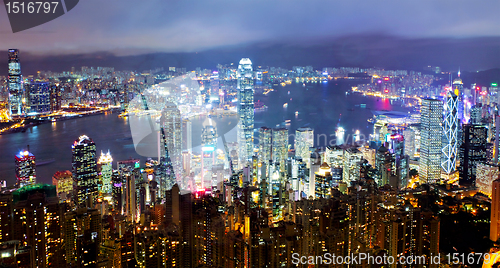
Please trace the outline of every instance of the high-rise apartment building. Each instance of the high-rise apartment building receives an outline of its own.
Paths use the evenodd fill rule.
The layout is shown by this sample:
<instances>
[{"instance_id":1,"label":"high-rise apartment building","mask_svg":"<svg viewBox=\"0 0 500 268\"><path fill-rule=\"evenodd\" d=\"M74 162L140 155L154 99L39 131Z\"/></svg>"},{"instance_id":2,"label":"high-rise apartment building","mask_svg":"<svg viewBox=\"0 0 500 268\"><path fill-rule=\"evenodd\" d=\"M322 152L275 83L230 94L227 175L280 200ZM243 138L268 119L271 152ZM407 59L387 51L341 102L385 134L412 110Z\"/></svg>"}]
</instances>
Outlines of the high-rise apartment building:
<instances>
[{"instance_id":1,"label":"high-rise apartment building","mask_svg":"<svg viewBox=\"0 0 500 268\"><path fill-rule=\"evenodd\" d=\"M248 160L249 162L253 154L253 143L254 135L253 131L254 127L254 86L252 62L247 57L240 60L237 72L237 77L238 103L237 110L240 119L238 123L238 130L239 158L240 167L243 167Z\"/></svg>"},{"instance_id":2,"label":"high-rise apartment building","mask_svg":"<svg viewBox=\"0 0 500 268\"><path fill-rule=\"evenodd\" d=\"M421 114L421 123L420 156L419 169L420 181L423 183L432 183L437 181L440 179L441 169L442 143L442 132L443 110L443 105L442 101L434 99L422 99Z\"/></svg>"},{"instance_id":3,"label":"high-rise apartment building","mask_svg":"<svg viewBox=\"0 0 500 268\"><path fill-rule=\"evenodd\" d=\"M88 136L82 135L76 140L72 146L72 169L73 175L76 185L76 204L85 207L93 207L94 202L98 195L98 179L97 166L96 145Z\"/></svg>"},{"instance_id":4,"label":"high-rise apartment building","mask_svg":"<svg viewBox=\"0 0 500 268\"><path fill-rule=\"evenodd\" d=\"M64 267L64 256L63 251L64 239L62 236L62 211L56 193L56 187L51 185L37 184L24 187L14 192L13 197L14 206L13 211L13 239L21 241L22 246L27 246L31 247L33 259L33 267Z\"/></svg>"},{"instance_id":5,"label":"high-rise apartment building","mask_svg":"<svg viewBox=\"0 0 500 268\"><path fill-rule=\"evenodd\" d=\"M101 215L97 209L80 208L76 210L68 212L61 218L64 228L64 233L65 249L67 266L77 265L84 263L93 263L97 261L97 256L99 252L99 246L102 239L102 234ZM80 267L86 266L85 264Z\"/></svg>"},{"instance_id":6,"label":"high-rise apartment building","mask_svg":"<svg viewBox=\"0 0 500 268\"><path fill-rule=\"evenodd\" d=\"M500 174L500 170L498 166L493 164L485 163L478 163L476 167L476 186L479 192L483 193L491 198L492 194L492 187L493 181L499 178Z\"/></svg>"}]
</instances>

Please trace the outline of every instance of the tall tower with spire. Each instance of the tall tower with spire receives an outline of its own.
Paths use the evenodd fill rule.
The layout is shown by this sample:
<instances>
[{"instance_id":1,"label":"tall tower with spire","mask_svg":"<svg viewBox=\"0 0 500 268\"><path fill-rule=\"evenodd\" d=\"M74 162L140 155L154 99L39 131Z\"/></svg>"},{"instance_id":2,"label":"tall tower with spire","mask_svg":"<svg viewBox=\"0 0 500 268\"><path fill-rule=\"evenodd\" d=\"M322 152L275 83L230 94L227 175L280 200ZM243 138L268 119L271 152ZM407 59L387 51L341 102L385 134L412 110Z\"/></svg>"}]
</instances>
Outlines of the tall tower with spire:
<instances>
[{"instance_id":1,"label":"tall tower with spire","mask_svg":"<svg viewBox=\"0 0 500 268\"><path fill-rule=\"evenodd\" d=\"M459 69L457 78L454 79L452 85L452 89L455 95L458 96L458 102L457 106L458 112L458 119L462 122L464 117L464 113L463 96L463 84L462 80L460 76L461 73Z\"/></svg>"},{"instance_id":2,"label":"tall tower with spire","mask_svg":"<svg viewBox=\"0 0 500 268\"><path fill-rule=\"evenodd\" d=\"M242 58L239 63L237 76L238 80L237 84L238 96L238 104L237 109L240 119L238 125L238 144L240 149L239 152L240 165L245 165L250 160L253 155L254 122L254 86L252 62L249 58Z\"/></svg>"},{"instance_id":3,"label":"tall tower with spire","mask_svg":"<svg viewBox=\"0 0 500 268\"><path fill-rule=\"evenodd\" d=\"M443 124L444 143L443 144L444 146L442 150L443 154L443 159L441 165L443 169L448 175L454 172L456 167L456 162L458 146L458 132L459 128L458 109L458 95L456 95L457 92L452 89L447 94L445 103L444 107L445 113Z\"/></svg>"}]
</instances>

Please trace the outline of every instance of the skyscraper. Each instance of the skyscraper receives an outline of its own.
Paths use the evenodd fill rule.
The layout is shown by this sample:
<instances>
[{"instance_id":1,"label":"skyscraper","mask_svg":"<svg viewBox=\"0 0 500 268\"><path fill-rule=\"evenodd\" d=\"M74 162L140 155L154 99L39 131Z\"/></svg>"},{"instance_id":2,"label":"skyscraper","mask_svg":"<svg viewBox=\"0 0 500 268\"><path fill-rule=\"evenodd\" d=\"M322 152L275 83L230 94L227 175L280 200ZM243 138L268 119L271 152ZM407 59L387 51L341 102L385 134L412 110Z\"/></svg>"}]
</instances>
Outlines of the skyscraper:
<instances>
[{"instance_id":1,"label":"skyscraper","mask_svg":"<svg viewBox=\"0 0 500 268\"><path fill-rule=\"evenodd\" d=\"M240 166L243 167L247 161L249 161L253 155L253 146L254 110L254 86L252 62L247 58L242 58L239 63L237 75L238 104L237 109L240 119L238 123L238 137Z\"/></svg>"},{"instance_id":2,"label":"skyscraper","mask_svg":"<svg viewBox=\"0 0 500 268\"><path fill-rule=\"evenodd\" d=\"M36 170L35 157L30 151L25 150L20 152L15 157L16 170L16 174L17 182L19 187L23 187L27 185L36 184Z\"/></svg>"},{"instance_id":3,"label":"skyscraper","mask_svg":"<svg viewBox=\"0 0 500 268\"><path fill-rule=\"evenodd\" d=\"M465 120L464 119L464 112L463 93L463 83L461 78L460 77L460 69L458 72L458 76L455 80L454 78L452 85L454 94L458 97L457 106L458 119L461 121Z\"/></svg>"},{"instance_id":4,"label":"skyscraper","mask_svg":"<svg viewBox=\"0 0 500 268\"><path fill-rule=\"evenodd\" d=\"M52 112L59 111L61 108L61 89L59 85L51 85L50 88L50 111Z\"/></svg>"},{"instance_id":5,"label":"skyscraper","mask_svg":"<svg viewBox=\"0 0 500 268\"><path fill-rule=\"evenodd\" d=\"M174 180L180 181L182 176L182 120L179 108L173 103L167 102L162 110L160 122L160 126L162 130L162 142L163 146L160 146L160 156L165 159L160 161L166 162L170 161L173 171L173 176L163 176L160 180L159 184L161 193L163 193L177 182ZM181 187L185 187L187 185L181 185Z\"/></svg>"},{"instance_id":6,"label":"skyscraper","mask_svg":"<svg viewBox=\"0 0 500 268\"><path fill-rule=\"evenodd\" d=\"M76 204L83 206L93 207L94 202L98 194L98 183L97 164L96 147L94 142L86 135L82 135L76 140L72 146L72 167L73 177L76 183Z\"/></svg>"},{"instance_id":7,"label":"skyscraper","mask_svg":"<svg viewBox=\"0 0 500 268\"><path fill-rule=\"evenodd\" d=\"M18 55L19 51L16 49L8 49L9 54L8 67L8 79L9 99L10 111L11 115L21 115L23 112L22 101L23 95L22 80L20 64Z\"/></svg>"},{"instance_id":8,"label":"skyscraper","mask_svg":"<svg viewBox=\"0 0 500 268\"><path fill-rule=\"evenodd\" d=\"M393 133L387 137L389 148L388 148L392 156L392 169L396 178L396 180L392 182L392 186L399 188L404 188L407 186L409 173L409 157L405 153L405 141L404 136L399 133Z\"/></svg>"},{"instance_id":9,"label":"skyscraper","mask_svg":"<svg viewBox=\"0 0 500 268\"><path fill-rule=\"evenodd\" d=\"M463 127L462 143L459 149L459 153L460 165L458 169L459 171L459 185L475 186L477 164L484 163L487 161L487 149L486 145L487 141L487 127L483 125L475 125L465 124Z\"/></svg>"},{"instance_id":10,"label":"skyscraper","mask_svg":"<svg viewBox=\"0 0 500 268\"><path fill-rule=\"evenodd\" d=\"M26 89L28 97L28 104L27 110L31 113L43 113L50 112L51 104L51 98L50 100L51 90L48 82L35 82L28 85L26 85Z\"/></svg>"},{"instance_id":11,"label":"skyscraper","mask_svg":"<svg viewBox=\"0 0 500 268\"><path fill-rule=\"evenodd\" d=\"M423 183L432 183L440 180L441 166L440 167L442 151L442 131L443 109L443 105L442 101L434 99L422 99L421 114L421 135L420 156L419 169L420 181Z\"/></svg>"},{"instance_id":12,"label":"skyscraper","mask_svg":"<svg viewBox=\"0 0 500 268\"><path fill-rule=\"evenodd\" d=\"M272 152L272 129L265 127L261 127L259 130L259 161L268 164L269 160L271 160Z\"/></svg>"},{"instance_id":13,"label":"skyscraper","mask_svg":"<svg viewBox=\"0 0 500 268\"><path fill-rule=\"evenodd\" d=\"M363 154L356 148L352 147L345 150L344 154L343 163L343 171L342 180L349 185L353 181L359 180L360 178L360 172L359 163L362 159L363 158Z\"/></svg>"},{"instance_id":14,"label":"skyscraper","mask_svg":"<svg viewBox=\"0 0 500 268\"><path fill-rule=\"evenodd\" d=\"M109 150L106 154L101 151L101 155L97 163L98 164L99 178L101 186L100 187L100 194L105 195L110 195L112 192L112 172L113 174L112 166L112 162L113 160L111 156Z\"/></svg>"},{"instance_id":15,"label":"skyscraper","mask_svg":"<svg viewBox=\"0 0 500 268\"><path fill-rule=\"evenodd\" d=\"M274 163L279 163L281 172L285 171L285 163L288 157L288 129L284 128L275 128L272 132L272 159Z\"/></svg>"},{"instance_id":16,"label":"skyscraper","mask_svg":"<svg viewBox=\"0 0 500 268\"><path fill-rule=\"evenodd\" d=\"M201 173L201 189L207 189L217 185L211 185L212 172L210 172L215 162L215 150L217 147L217 130L215 124L211 119L207 118L203 124L202 135L201 139L202 147Z\"/></svg>"},{"instance_id":17,"label":"skyscraper","mask_svg":"<svg viewBox=\"0 0 500 268\"><path fill-rule=\"evenodd\" d=\"M301 127L296 130L295 137L295 155L300 158L306 163L308 168L310 165L309 161L310 155L310 147L314 147L314 133L313 129Z\"/></svg>"},{"instance_id":18,"label":"skyscraper","mask_svg":"<svg viewBox=\"0 0 500 268\"><path fill-rule=\"evenodd\" d=\"M458 97L453 91L449 91L447 95L446 101L444 106L445 114L443 125L443 129L445 138L445 143L442 151L444 155L443 161L441 165L446 174L450 174L455 171L458 145L458 128L459 124L458 115Z\"/></svg>"}]
</instances>

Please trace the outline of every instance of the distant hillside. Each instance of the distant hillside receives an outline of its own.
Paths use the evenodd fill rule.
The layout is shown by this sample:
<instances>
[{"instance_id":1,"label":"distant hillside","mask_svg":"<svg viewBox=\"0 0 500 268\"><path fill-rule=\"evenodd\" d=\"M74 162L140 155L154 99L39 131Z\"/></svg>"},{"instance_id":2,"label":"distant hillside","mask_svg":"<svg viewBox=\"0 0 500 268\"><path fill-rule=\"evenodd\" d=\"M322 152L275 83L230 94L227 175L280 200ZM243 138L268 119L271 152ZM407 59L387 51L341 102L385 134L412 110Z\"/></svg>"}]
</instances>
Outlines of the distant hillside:
<instances>
[{"instance_id":1,"label":"distant hillside","mask_svg":"<svg viewBox=\"0 0 500 268\"><path fill-rule=\"evenodd\" d=\"M390 36L378 35L360 35L343 37L330 40L318 40L314 42L307 40L290 42L284 41L280 43L262 43L227 47L191 53L154 53L142 55L124 56L115 56L112 52L72 55L33 55L25 51L20 52L22 70L24 74L34 74L37 70L68 71L73 66L78 69L82 66L105 66L114 67L118 70L132 70L139 71L169 66L184 67L191 70L197 67L214 69L217 64L237 63L241 57L250 57L255 66L272 66L290 68L294 66L302 66L311 65L315 68L348 66L365 67L379 67L387 69L401 69L422 71L424 66L440 66L442 70L458 70L459 66L463 70L465 83L470 84L465 71L487 70L500 67L500 37L492 37L461 39L447 39L443 38L425 39L407 39ZM0 56L4 63L0 62L0 75L7 75L7 51ZM496 79L498 68L479 77L473 76L473 79Z\"/></svg>"}]
</instances>

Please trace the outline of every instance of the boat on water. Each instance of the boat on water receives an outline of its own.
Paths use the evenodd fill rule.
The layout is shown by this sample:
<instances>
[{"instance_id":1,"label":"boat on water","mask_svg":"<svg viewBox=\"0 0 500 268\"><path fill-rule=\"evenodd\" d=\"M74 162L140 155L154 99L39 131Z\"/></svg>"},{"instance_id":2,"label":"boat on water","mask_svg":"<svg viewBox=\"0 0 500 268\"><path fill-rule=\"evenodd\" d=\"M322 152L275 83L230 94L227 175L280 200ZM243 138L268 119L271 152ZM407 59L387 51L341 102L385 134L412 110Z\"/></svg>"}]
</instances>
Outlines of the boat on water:
<instances>
[{"instance_id":1,"label":"boat on water","mask_svg":"<svg viewBox=\"0 0 500 268\"><path fill-rule=\"evenodd\" d=\"M283 108L287 108L288 107L288 103L285 103L283 106Z\"/></svg>"},{"instance_id":2,"label":"boat on water","mask_svg":"<svg viewBox=\"0 0 500 268\"><path fill-rule=\"evenodd\" d=\"M256 111L263 111L268 109L268 108L266 105L265 106L263 102L260 102L260 100L254 103L255 112Z\"/></svg>"},{"instance_id":3,"label":"boat on water","mask_svg":"<svg viewBox=\"0 0 500 268\"><path fill-rule=\"evenodd\" d=\"M366 108L366 104L360 104L361 109L362 108Z\"/></svg>"},{"instance_id":4,"label":"boat on water","mask_svg":"<svg viewBox=\"0 0 500 268\"><path fill-rule=\"evenodd\" d=\"M297 110L295 113L295 116L298 116L299 112Z\"/></svg>"}]
</instances>

